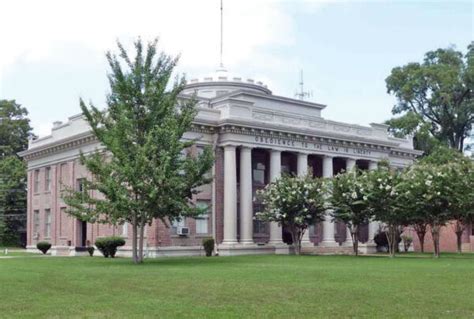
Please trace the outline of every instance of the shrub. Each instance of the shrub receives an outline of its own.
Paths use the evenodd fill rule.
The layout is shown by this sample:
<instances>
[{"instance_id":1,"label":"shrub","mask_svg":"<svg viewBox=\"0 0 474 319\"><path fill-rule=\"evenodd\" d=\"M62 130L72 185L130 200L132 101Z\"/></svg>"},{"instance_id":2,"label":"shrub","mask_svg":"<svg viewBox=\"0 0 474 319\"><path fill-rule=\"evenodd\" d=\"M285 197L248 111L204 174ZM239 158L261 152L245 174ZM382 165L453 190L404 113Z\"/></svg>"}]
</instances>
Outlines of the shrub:
<instances>
[{"instance_id":1,"label":"shrub","mask_svg":"<svg viewBox=\"0 0 474 319\"><path fill-rule=\"evenodd\" d=\"M116 237L112 236L113 237L106 237L100 238L95 241L95 245L104 256L106 258L110 257L114 259L118 247L125 245L125 241L124 239L120 237Z\"/></svg>"},{"instance_id":2,"label":"shrub","mask_svg":"<svg viewBox=\"0 0 474 319\"><path fill-rule=\"evenodd\" d=\"M384 249L381 251L388 251L389 245L387 235L387 231L382 231L378 233L377 233L374 238L374 241L379 249L382 248ZM395 238L396 244L396 251L398 251L398 245L401 241L401 239L399 235L396 235L396 240Z\"/></svg>"},{"instance_id":3,"label":"shrub","mask_svg":"<svg viewBox=\"0 0 474 319\"><path fill-rule=\"evenodd\" d=\"M413 238L410 236L406 235L402 235L401 238L403 242L404 247L404 251L407 253L413 241Z\"/></svg>"},{"instance_id":4,"label":"shrub","mask_svg":"<svg viewBox=\"0 0 474 319\"><path fill-rule=\"evenodd\" d=\"M92 257L94 253L95 249L93 246L89 246L88 248L87 246L87 250L90 256Z\"/></svg>"},{"instance_id":5,"label":"shrub","mask_svg":"<svg viewBox=\"0 0 474 319\"><path fill-rule=\"evenodd\" d=\"M215 243L213 238L205 238L204 240L203 238L202 244L206 253L206 256L210 257L211 256L214 249Z\"/></svg>"},{"instance_id":6,"label":"shrub","mask_svg":"<svg viewBox=\"0 0 474 319\"><path fill-rule=\"evenodd\" d=\"M47 242L41 241L43 242L38 242L36 246L38 250L39 250L44 254L46 254L49 249L51 248L51 244Z\"/></svg>"}]
</instances>

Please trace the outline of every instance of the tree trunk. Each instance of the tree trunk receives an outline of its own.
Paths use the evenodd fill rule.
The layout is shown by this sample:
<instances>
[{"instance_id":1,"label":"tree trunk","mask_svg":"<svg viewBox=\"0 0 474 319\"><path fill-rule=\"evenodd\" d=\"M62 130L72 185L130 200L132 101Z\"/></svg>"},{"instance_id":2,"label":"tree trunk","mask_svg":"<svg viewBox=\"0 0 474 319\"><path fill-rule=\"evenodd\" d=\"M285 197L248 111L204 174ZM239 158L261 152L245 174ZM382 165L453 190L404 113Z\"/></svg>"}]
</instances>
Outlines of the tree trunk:
<instances>
[{"instance_id":1,"label":"tree trunk","mask_svg":"<svg viewBox=\"0 0 474 319\"><path fill-rule=\"evenodd\" d=\"M352 228L354 229L350 231L352 232L351 233L353 244L353 249L355 256L358 256L358 245L359 241L358 237L358 227L356 226Z\"/></svg>"},{"instance_id":2,"label":"tree trunk","mask_svg":"<svg viewBox=\"0 0 474 319\"><path fill-rule=\"evenodd\" d=\"M435 258L439 258L440 254L439 243L439 236L440 226L438 225L432 225L431 228L432 237L434 250L433 255Z\"/></svg>"},{"instance_id":3,"label":"tree trunk","mask_svg":"<svg viewBox=\"0 0 474 319\"><path fill-rule=\"evenodd\" d=\"M353 243L353 251L356 257L357 255L358 257L358 243L359 239L358 238L358 226L352 226L351 229L351 235Z\"/></svg>"},{"instance_id":4,"label":"tree trunk","mask_svg":"<svg viewBox=\"0 0 474 319\"><path fill-rule=\"evenodd\" d=\"M457 239L457 252L460 253L462 252L462 235L464 231L464 226L462 222L458 221L456 221L455 226L455 231Z\"/></svg>"},{"instance_id":5,"label":"tree trunk","mask_svg":"<svg viewBox=\"0 0 474 319\"><path fill-rule=\"evenodd\" d=\"M295 255L300 255L301 251L301 241L303 232L299 230L296 226L292 226L294 227L290 227L291 231L292 238Z\"/></svg>"},{"instance_id":6,"label":"tree trunk","mask_svg":"<svg viewBox=\"0 0 474 319\"><path fill-rule=\"evenodd\" d=\"M140 226L139 231L140 229L139 240L139 246L138 259L138 263L143 263L143 255L144 239L144 235L145 223L142 216L140 222Z\"/></svg>"},{"instance_id":7,"label":"tree trunk","mask_svg":"<svg viewBox=\"0 0 474 319\"><path fill-rule=\"evenodd\" d=\"M389 255L392 259L395 255L396 249L396 236L397 230L395 225L389 225L388 228L387 238L388 242L389 250Z\"/></svg>"},{"instance_id":8,"label":"tree trunk","mask_svg":"<svg viewBox=\"0 0 474 319\"><path fill-rule=\"evenodd\" d=\"M424 244L425 236L427 231L426 227L427 228L426 224L421 223L419 224L415 224L414 227L420 243L420 247L421 253L424 253Z\"/></svg>"},{"instance_id":9,"label":"tree trunk","mask_svg":"<svg viewBox=\"0 0 474 319\"><path fill-rule=\"evenodd\" d=\"M131 220L132 226L132 258L134 263L136 264L138 263L137 248L137 222L136 213L133 213L132 218L132 222Z\"/></svg>"}]
</instances>

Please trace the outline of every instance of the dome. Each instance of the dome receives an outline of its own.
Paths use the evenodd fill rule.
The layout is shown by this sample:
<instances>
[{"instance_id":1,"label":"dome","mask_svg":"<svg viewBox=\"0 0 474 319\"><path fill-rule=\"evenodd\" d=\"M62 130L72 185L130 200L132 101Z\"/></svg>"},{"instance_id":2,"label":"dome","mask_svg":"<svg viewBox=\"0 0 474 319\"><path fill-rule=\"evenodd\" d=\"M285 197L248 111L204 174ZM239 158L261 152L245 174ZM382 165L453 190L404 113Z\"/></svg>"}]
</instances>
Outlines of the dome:
<instances>
[{"instance_id":1,"label":"dome","mask_svg":"<svg viewBox=\"0 0 474 319\"><path fill-rule=\"evenodd\" d=\"M238 90L246 90L270 95L272 93L262 81L256 81L253 79L245 78L229 72L225 68L220 68L213 73L200 78L192 78L189 80L183 93L188 94L196 93L198 97L212 98Z\"/></svg>"}]
</instances>

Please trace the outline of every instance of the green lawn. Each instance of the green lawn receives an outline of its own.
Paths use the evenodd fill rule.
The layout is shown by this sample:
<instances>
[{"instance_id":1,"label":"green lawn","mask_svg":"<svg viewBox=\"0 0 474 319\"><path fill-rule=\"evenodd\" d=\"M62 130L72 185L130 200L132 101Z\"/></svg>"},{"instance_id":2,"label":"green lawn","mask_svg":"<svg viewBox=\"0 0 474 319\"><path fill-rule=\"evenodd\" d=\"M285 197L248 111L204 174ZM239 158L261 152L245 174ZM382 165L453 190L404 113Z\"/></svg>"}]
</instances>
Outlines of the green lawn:
<instances>
[{"instance_id":1,"label":"green lawn","mask_svg":"<svg viewBox=\"0 0 474 319\"><path fill-rule=\"evenodd\" d=\"M20 257L0 260L0 317L28 317L32 318L49 317L99 317L120 318L129 317L191 318L250 318L381 317L403 318L426 317L443 317L474 318L474 254L459 257L448 255L436 260L429 258L405 258L330 256L263 256L170 258L147 260L144 265L134 266L129 259L106 259L98 257Z\"/></svg>"}]
</instances>

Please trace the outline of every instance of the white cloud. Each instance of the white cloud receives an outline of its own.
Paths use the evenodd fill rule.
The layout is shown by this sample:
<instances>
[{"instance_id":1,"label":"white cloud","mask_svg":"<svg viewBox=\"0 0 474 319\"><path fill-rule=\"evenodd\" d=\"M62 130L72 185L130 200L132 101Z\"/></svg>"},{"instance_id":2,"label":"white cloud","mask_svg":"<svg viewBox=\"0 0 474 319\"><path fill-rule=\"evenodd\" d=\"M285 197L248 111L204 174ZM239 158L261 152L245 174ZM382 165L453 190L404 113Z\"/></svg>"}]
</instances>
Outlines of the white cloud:
<instances>
[{"instance_id":1,"label":"white cloud","mask_svg":"<svg viewBox=\"0 0 474 319\"><path fill-rule=\"evenodd\" d=\"M27 62L51 59L55 57L54 47L61 43L78 44L96 50L101 54L106 50L113 47L116 38L125 39L140 35L147 40L159 35L165 51L174 54L182 53L181 65L215 66L218 61L219 29L219 0L197 1L193 0L159 1L138 0L134 1L108 0L94 1L90 0L78 1L67 1L53 0L35 1L19 0L1 3L0 36L4 45L0 51L0 69L7 67L19 59ZM292 19L281 8L280 3L276 1L234 1L224 1L225 62L230 65L235 64L249 56L257 47L273 44L292 44Z\"/></svg>"}]
</instances>

